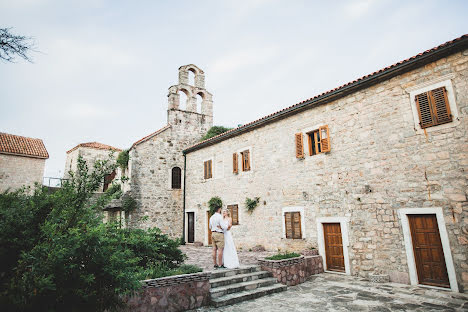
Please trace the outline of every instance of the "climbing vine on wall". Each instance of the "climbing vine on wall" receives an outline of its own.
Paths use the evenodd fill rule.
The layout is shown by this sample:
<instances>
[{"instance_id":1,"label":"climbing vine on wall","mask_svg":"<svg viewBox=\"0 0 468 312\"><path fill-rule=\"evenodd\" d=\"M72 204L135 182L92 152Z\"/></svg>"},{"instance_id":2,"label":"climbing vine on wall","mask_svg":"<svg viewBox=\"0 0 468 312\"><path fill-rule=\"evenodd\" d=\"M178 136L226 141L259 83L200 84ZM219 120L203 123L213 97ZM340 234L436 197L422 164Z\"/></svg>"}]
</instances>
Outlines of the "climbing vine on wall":
<instances>
[{"instance_id":1,"label":"climbing vine on wall","mask_svg":"<svg viewBox=\"0 0 468 312\"><path fill-rule=\"evenodd\" d=\"M255 199L247 198L246 197L245 203L247 210L250 214L252 213L257 206L260 200L260 198L258 197L253 198Z\"/></svg>"}]
</instances>

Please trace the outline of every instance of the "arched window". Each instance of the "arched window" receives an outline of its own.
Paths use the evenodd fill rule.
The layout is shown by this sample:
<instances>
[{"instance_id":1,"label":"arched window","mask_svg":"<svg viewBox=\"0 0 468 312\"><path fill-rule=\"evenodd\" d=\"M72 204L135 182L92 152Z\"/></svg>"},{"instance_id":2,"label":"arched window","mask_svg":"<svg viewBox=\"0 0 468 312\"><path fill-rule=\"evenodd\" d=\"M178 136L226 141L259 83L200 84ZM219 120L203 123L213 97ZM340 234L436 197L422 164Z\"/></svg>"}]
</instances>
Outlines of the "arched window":
<instances>
[{"instance_id":1,"label":"arched window","mask_svg":"<svg viewBox=\"0 0 468 312\"><path fill-rule=\"evenodd\" d=\"M176 167L172 168L172 184L171 182L172 189L181 189L181 170L179 167Z\"/></svg>"}]
</instances>

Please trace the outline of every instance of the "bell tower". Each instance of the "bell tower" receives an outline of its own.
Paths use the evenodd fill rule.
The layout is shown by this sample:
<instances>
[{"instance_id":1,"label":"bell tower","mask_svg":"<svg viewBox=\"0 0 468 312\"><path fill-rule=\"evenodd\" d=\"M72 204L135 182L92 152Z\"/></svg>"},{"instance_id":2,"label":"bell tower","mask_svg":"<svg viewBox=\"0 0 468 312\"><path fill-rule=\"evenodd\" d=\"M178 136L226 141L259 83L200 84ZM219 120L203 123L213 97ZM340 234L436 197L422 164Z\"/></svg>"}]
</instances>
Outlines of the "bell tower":
<instances>
[{"instance_id":1,"label":"bell tower","mask_svg":"<svg viewBox=\"0 0 468 312\"><path fill-rule=\"evenodd\" d=\"M205 76L203 70L192 64L180 66L179 71L178 84L170 87L168 95L168 124L174 127L185 129L188 131L196 131L201 133L202 135L212 127L213 123L213 109L212 94L205 89ZM194 74L194 81L193 85L189 84L189 74ZM181 93L184 93L187 99L185 103L181 103ZM201 98L201 108L197 107L197 98Z\"/></svg>"}]
</instances>

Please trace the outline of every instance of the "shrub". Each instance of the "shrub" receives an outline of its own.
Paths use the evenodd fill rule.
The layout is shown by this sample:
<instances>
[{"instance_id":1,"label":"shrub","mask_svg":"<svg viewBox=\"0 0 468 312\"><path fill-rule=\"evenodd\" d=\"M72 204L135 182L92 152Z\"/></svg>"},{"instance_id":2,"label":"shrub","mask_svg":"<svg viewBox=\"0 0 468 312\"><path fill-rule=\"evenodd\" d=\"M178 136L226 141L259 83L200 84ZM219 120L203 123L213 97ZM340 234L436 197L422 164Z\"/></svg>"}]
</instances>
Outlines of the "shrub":
<instances>
[{"instance_id":1,"label":"shrub","mask_svg":"<svg viewBox=\"0 0 468 312\"><path fill-rule=\"evenodd\" d=\"M216 211L217 209L221 208L223 204L221 199L219 198L221 197L215 196L217 197L213 197L208 201L208 205L210 210L210 215L213 215Z\"/></svg>"},{"instance_id":2,"label":"shrub","mask_svg":"<svg viewBox=\"0 0 468 312\"><path fill-rule=\"evenodd\" d=\"M290 253L286 252L284 253L279 253L275 255L265 258L267 260L280 260L287 259L291 258L300 257L300 254L299 254L292 252Z\"/></svg>"},{"instance_id":3,"label":"shrub","mask_svg":"<svg viewBox=\"0 0 468 312\"><path fill-rule=\"evenodd\" d=\"M201 139L201 141L203 141L216 136L232 129L233 128L228 128L221 126L212 126L208 131Z\"/></svg>"},{"instance_id":4,"label":"shrub","mask_svg":"<svg viewBox=\"0 0 468 312\"><path fill-rule=\"evenodd\" d=\"M260 198L258 197L253 198L255 199L246 198L245 203L247 210L247 211L251 214L257 206L260 200Z\"/></svg>"},{"instance_id":5,"label":"shrub","mask_svg":"<svg viewBox=\"0 0 468 312\"><path fill-rule=\"evenodd\" d=\"M122 210L126 212L130 212L134 211L137 207L137 202L134 198L127 194L123 196L122 201Z\"/></svg>"},{"instance_id":6,"label":"shrub","mask_svg":"<svg viewBox=\"0 0 468 312\"><path fill-rule=\"evenodd\" d=\"M185 274L190 274L195 273L202 272L202 269L194 265L182 265L177 268L173 269L171 269L163 265L158 265L160 266L156 266L150 267L152 268L148 270L147 279L152 279L170 276Z\"/></svg>"},{"instance_id":7,"label":"shrub","mask_svg":"<svg viewBox=\"0 0 468 312\"><path fill-rule=\"evenodd\" d=\"M129 151L128 149L120 152L118 155L116 162L122 170L123 171L128 168L129 158L130 160Z\"/></svg>"}]
</instances>

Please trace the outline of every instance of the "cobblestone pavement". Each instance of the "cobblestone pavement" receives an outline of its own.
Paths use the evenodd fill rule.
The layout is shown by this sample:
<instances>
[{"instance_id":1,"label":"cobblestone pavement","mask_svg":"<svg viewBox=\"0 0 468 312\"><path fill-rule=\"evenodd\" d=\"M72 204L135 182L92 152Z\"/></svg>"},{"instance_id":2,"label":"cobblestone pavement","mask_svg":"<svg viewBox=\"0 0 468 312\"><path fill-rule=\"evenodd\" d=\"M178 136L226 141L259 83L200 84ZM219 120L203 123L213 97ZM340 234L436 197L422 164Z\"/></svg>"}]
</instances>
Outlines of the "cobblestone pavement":
<instances>
[{"instance_id":1,"label":"cobblestone pavement","mask_svg":"<svg viewBox=\"0 0 468 312\"><path fill-rule=\"evenodd\" d=\"M204 307L193 311L204 312L220 311L229 312L279 311L283 312L296 311L416 311L420 312L435 311L468 311L468 295L454 293L447 291L407 285L390 283L384 284L373 284L361 278L329 273L324 273L312 277L305 283L290 287L286 291L233 305L219 308Z\"/></svg>"},{"instance_id":2,"label":"cobblestone pavement","mask_svg":"<svg viewBox=\"0 0 468 312\"><path fill-rule=\"evenodd\" d=\"M209 271L213 270L212 250L211 247L196 247L192 245L184 245L179 248L189 257L185 262L187 264L193 264L203 268L204 271ZM256 252L245 250L238 250L238 255L240 264L243 265L258 264L258 258L266 257L271 255L276 254L276 252L266 251L260 252Z\"/></svg>"}]
</instances>

